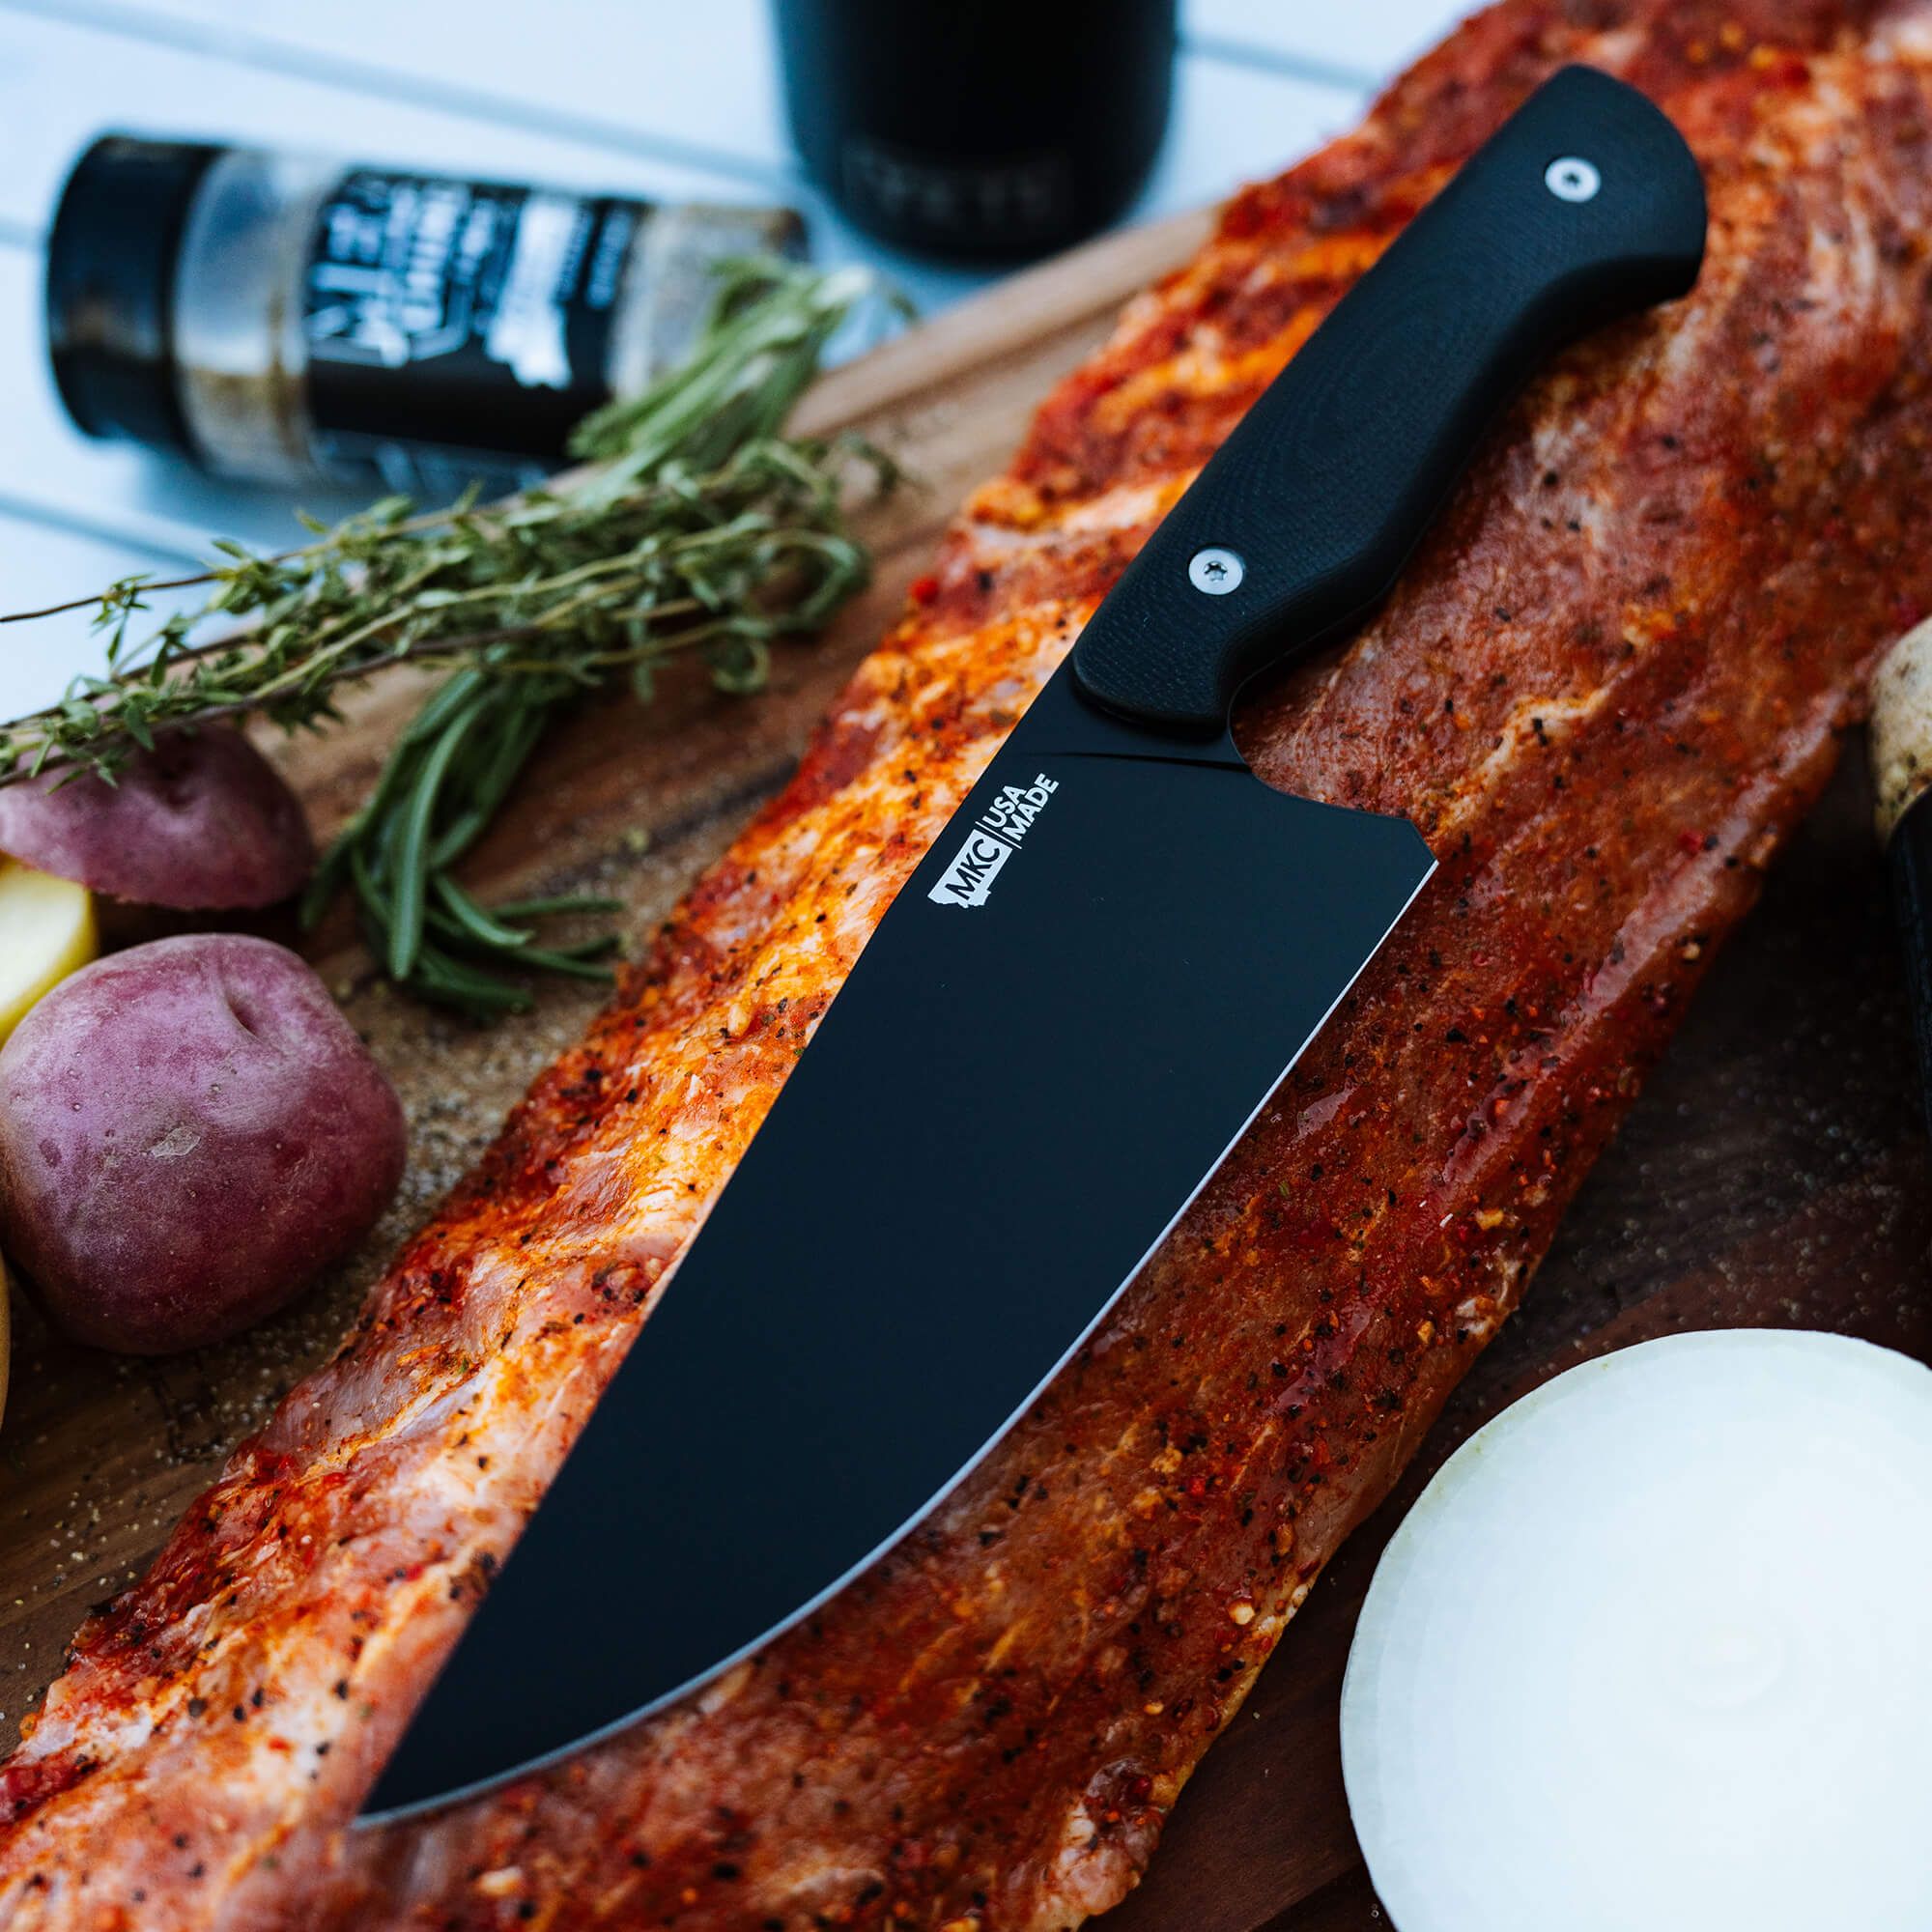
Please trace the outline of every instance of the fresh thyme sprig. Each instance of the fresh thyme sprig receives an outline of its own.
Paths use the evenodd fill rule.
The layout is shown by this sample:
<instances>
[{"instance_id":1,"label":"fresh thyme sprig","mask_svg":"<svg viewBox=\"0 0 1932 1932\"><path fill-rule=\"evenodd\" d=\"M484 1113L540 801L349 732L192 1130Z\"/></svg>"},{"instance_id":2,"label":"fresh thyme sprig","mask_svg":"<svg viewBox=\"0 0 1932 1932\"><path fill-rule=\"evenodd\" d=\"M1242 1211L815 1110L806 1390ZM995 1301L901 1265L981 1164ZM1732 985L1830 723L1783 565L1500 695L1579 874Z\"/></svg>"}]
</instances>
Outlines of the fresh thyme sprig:
<instances>
[{"instance_id":1,"label":"fresh thyme sprig","mask_svg":"<svg viewBox=\"0 0 1932 1932\"><path fill-rule=\"evenodd\" d=\"M539 922L558 914L615 909L607 901L571 898L483 909L457 884L451 869L483 833L552 720L567 705L623 676L648 701L656 669L681 652L700 655L720 690L746 694L763 687L774 639L816 628L868 581L868 556L846 526L842 501L855 466L881 491L899 480L889 458L858 439L785 439L781 426L831 336L872 285L862 271L824 272L764 260L728 265L693 355L638 397L610 405L581 424L572 447L598 467L504 503L415 515L407 498L390 497L285 555L261 557L231 542L207 575L163 584L129 577L92 601L106 639L107 675L76 679L59 704L0 729L0 783L63 764L112 775L160 731L252 714L293 732L333 722L338 688L403 661L449 673L400 737L371 796L327 855L303 904L311 924L340 888L353 889L370 945L397 983L478 1017L531 1004L505 967L606 978L614 937L561 948L539 945ZM168 617L146 641L129 645L129 624L154 590L210 584L203 607ZM196 642L211 619L243 620L247 628L211 642Z\"/></svg>"}]
</instances>

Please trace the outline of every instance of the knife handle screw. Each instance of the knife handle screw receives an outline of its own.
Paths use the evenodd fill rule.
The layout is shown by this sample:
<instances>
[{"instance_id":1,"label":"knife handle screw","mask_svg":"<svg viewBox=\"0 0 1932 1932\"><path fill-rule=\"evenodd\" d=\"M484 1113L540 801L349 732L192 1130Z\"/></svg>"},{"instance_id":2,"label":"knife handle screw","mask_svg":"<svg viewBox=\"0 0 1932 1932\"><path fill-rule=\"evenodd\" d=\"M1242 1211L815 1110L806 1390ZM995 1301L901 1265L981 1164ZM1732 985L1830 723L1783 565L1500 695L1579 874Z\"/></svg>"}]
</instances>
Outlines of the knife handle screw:
<instances>
[{"instance_id":1,"label":"knife handle screw","mask_svg":"<svg viewBox=\"0 0 1932 1932\"><path fill-rule=\"evenodd\" d=\"M1567 156L1552 160L1545 171L1544 184L1551 194L1562 201L1580 204L1593 199L1602 187L1602 178L1594 163L1580 156Z\"/></svg>"},{"instance_id":2,"label":"knife handle screw","mask_svg":"<svg viewBox=\"0 0 1932 1932\"><path fill-rule=\"evenodd\" d=\"M1244 563L1236 554L1225 548L1208 547L1195 554L1188 564L1188 576L1195 588L1205 594L1214 596L1226 595L1238 588L1244 578Z\"/></svg>"}]
</instances>

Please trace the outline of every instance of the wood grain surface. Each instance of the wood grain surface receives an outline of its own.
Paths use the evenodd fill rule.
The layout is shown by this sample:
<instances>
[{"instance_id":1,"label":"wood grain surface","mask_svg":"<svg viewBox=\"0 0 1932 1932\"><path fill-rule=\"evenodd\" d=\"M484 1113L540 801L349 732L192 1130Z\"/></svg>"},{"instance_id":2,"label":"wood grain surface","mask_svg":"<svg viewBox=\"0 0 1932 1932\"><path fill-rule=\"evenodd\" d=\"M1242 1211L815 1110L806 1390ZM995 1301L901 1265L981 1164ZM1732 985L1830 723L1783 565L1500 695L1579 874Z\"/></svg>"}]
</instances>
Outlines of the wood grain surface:
<instances>
[{"instance_id":1,"label":"wood grain surface","mask_svg":"<svg viewBox=\"0 0 1932 1932\"><path fill-rule=\"evenodd\" d=\"M1745 1324L1834 1328L1932 1358L1932 1160L1914 1111L1902 986L1863 775L1863 746L1853 740L1836 786L1771 879L1763 904L1712 975L1673 1049L1581 1196L1525 1304L1462 1387L1401 1489L1323 1577L1240 1715L1184 1795L1148 1879L1110 1921L1127 1932L1338 1932L1387 1925L1359 1862L1341 1784L1336 1712L1350 1632L1381 1545L1425 1480L1469 1432L1538 1382L1589 1355L1677 1329ZM619 898L634 948L792 768L811 724L891 617L965 491L1004 466L1037 400L1106 335L1122 300L1197 247L1209 218L1191 215L1097 243L1011 282L826 379L804 406L811 426L860 425L902 456L923 485L865 517L880 563L874 589L818 642L781 654L770 691L753 701L721 697L688 670L668 678L650 710L623 698L588 708L554 734L468 874L483 898L590 886ZM583 1028L596 989L544 982L536 1014L478 1032L389 994L342 913L306 941L273 918L254 927L302 946L397 1082L411 1118L412 1162L401 1199L360 1256L295 1308L226 1348L157 1361L108 1357L61 1344L15 1289L14 1386L0 1437L0 1733L37 1703L84 1610L131 1580L229 1450L339 1338L389 1249L477 1154L524 1086ZM275 751L325 837L355 805L419 689L400 677L357 696L349 729ZM122 913L110 935L123 944L181 926Z\"/></svg>"}]
</instances>

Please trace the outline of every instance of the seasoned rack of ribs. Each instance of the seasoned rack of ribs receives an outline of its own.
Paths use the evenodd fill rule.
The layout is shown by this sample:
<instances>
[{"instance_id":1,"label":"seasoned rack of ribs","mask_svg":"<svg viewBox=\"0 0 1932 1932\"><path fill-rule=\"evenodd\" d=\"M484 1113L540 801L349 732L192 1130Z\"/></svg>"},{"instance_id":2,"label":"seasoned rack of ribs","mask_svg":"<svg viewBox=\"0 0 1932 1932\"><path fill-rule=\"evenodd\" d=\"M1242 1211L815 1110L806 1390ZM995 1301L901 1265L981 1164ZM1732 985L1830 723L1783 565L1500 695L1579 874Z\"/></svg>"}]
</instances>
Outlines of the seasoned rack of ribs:
<instances>
[{"instance_id":1,"label":"seasoned rack of ribs","mask_svg":"<svg viewBox=\"0 0 1932 1932\"><path fill-rule=\"evenodd\" d=\"M972 498L899 624L854 676L792 781L692 895L580 1047L536 1084L477 1171L401 1254L335 1359L305 1379L185 1517L149 1574L92 1620L0 1781L0 1926L917 1926L1048 1932L1107 1909L1137 1882L1183 1781L1232 1716L1336 1546L1384 1495L1451 1388L1518 1300L1572 1198L1795 822L1823 786L1876 651L1932 601L1932 334L1924 296L1932 219L1932 5L1866 9L1821 0L1503 0L1400 79L1358 131L1232 204L1199 259L1129 307L1110 343L1047 400L1010 471ZM1359 636L1243 702L1236 736L1264 778L1303 794L1413 818L1443 863L1413 912L1089 1346L939 1513L817 1615L681 1705L559 1766L427 1820L352 1832L363 1794L888 901L1151 526L1354 276L1538 81L1568 60L1617 71L1671 112L1708 173L1708 262L1692 298L1606 332L1560 358L1492 435L1392 598ZM581 1577L585 1620L625 1616ZM890 1176L851 1176L852 1215ZM905 1106L938 1104L907 1066Z\"/></svg>"}]
</instances>

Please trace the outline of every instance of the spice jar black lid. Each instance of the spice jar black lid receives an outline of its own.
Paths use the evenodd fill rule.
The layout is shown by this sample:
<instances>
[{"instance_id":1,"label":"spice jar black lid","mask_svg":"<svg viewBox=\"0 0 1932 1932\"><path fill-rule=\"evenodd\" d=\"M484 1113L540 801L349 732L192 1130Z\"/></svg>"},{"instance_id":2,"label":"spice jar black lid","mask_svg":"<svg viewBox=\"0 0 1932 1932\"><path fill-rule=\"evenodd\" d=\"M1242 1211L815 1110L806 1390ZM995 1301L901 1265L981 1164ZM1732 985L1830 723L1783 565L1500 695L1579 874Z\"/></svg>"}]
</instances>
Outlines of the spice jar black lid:
<instances>
[{"instance_id":1,"label":"spice jar black lid","mask_svg":"<svg viewBox=\"0 0 1932 1932\"><path fill-rule=\"evenodd\" d=\"M192 452L174 383L172 307L177 258L189 207L208 166L222 150L214 146L108 135L95 142L76 163L62 195L47 246L45 298L49 352L57 386L71 417L89 436L133 440L154 447Z\"/></svg>"}]
</instances>

